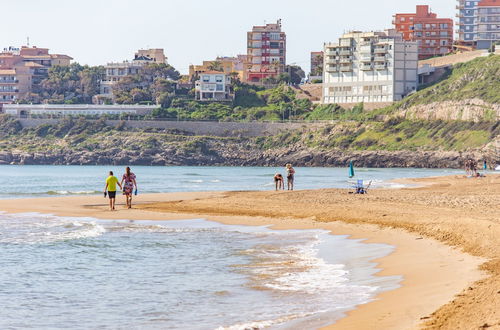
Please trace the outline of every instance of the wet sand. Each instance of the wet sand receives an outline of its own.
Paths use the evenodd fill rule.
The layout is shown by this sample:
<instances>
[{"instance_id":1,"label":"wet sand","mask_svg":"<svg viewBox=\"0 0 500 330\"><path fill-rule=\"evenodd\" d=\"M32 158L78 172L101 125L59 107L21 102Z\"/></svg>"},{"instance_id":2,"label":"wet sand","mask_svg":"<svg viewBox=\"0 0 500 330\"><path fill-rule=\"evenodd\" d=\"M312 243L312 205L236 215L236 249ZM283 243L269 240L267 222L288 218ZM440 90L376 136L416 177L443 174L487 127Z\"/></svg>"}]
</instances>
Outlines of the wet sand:
<instances>
[{"instance_id":1,"label":"wet sand","mask_svg":"<svg viewBox=\"0 0 500 330\"><path fill-rule=\"evenodd\" d=\"M402 288L380 294L375 301L358 307L338 322L326 328L335 329L412 329L416 328L443 329L496 329L500 327L500 175L477 179L468 179L460 176L404 180L409 183L420 184L420 188L372 190L368 195L353 195L342 189L329 189L287 192L243 192L183 193L140 195L135 199L138 203L133 210L125 210L120 204L116 212L107 211L107 201L101 196L71 197L13 200L0 200L0 210L10 212L38 212L63 216L92 217L104 219L159 220L204 218L230 224L271 225L276 229L295 229L320 228L331 230L333 234L347 234L354 238L363 238L370 242L386 243L396 246L395 252L379 260L380 275L403 275Z\"/></svg>"}]
</instances>

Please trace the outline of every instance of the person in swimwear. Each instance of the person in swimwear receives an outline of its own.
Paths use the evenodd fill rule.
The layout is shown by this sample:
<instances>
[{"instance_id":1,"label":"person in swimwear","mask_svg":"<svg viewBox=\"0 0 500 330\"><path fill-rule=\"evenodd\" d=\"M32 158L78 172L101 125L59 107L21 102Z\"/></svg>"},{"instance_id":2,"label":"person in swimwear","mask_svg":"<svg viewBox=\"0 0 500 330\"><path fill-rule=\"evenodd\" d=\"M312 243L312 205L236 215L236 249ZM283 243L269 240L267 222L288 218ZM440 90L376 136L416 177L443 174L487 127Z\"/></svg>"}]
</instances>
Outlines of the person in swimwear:
<instances>
[{"instance_id":1,"label":"person in swimwear","mask_svg":"<svg viewBox=\"0 0 500 330\"><path fill-rule=\"evenodd\" d=\"M282 175L283 174L277 173L274 175L275 189L276 191L280 190L284 190L284 179Z\"/></svg>"},{"instance_id":2,"label":"person in swimwear","mask_svg":"<svg viewBox=\"0 0 500 330\"><path fill-rule=\"evenodd\" d=\"M287 186L288 190L293 190L294 188L294 177L295 171L292 166L291 164L286 164L287 182Z\"/></svg>"},{"instance_id":3,"label":"person in swimwear","mask_svg":"<svg viewBox=\"0 0 500 330\"><path fill-rule=\"evenodd\" d=\"M134 192L134 186L135 188L135 194L137 194L137 188L136 177L134 173L132 173L130 167L126 167L126 172L123 176L120 185L124 184L123 185L123 193L126 197L127 208L132 208L132 195Z\"/></svg>"}]
</instances>

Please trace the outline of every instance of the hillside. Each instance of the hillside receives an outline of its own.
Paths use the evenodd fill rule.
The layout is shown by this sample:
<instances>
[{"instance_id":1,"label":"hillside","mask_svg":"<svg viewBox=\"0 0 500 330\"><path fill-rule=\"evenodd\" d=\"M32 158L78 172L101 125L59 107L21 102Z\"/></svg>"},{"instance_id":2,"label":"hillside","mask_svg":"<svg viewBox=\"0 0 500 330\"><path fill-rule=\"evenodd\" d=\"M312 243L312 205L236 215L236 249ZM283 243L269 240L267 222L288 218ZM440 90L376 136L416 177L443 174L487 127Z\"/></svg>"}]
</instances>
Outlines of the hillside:
<instances>
[{"instance_id":1,"label":"hillside","mask_svg":"<svg viewBox=\"0 0 500 330\"><path fill-rule=\"evenodd\" d=\"M500 120L500 55L491 55L486 57L480 57L468 62L454 65L447 77L438 83L421 90L389 108L389 112L393 112L409 118L455 120L472 120L476 121L485 120Z\"/></svg>"},{"instance_id":2,"label":"hillside","mask_svg":"<svg viewBox=\"0 0 500 330\"><path fill-rule=\"evenodd\" d=\"M461 167L465 156L488 160L492 165L500 161L498 150L500 146L500 126L498 122L457 122L392 119L384 122L362 121L348 121L312 126L305 125L297 129L284 130L276 135L255 137L242 135L235 137L207 136L196 136L189 132L169 129L134 129L119 125L115 127L107 126L104 120L90 121L84 119L64 120L54 125L43 125L33 128L22 128L17 120L3 116L0 120L0 164L120 164L143 165L223 165L274 166L288 162L301 166L343 166L353 159L358 166L377 167L444 167L457 168Z\"/></svg>"}]
</instances>

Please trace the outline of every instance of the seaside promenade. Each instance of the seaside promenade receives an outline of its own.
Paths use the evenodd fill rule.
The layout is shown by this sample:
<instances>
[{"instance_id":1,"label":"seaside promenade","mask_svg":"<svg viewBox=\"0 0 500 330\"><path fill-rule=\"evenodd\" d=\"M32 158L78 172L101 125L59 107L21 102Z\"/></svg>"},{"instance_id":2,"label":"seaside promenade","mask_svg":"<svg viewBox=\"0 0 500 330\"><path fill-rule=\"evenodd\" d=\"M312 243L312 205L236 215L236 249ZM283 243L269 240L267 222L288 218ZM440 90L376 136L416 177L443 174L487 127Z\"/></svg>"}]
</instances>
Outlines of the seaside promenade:
<instances>
[{"instance_id":1,"label":"seaside promenade","mask_svg":"<svg viewBox=\"0 0 500 330\"><path fill-rule=\"evenodd\" d=\"M39 212L62 216L91 217L104 219L157 220L203 218L230 224L271 225L276 229L290 229L323 228L337 234L395 245L395 253L378 261L382 270L378 275L403 275L402 288L380 294L374 302L360 306L329 328L336 329L476 329L481 328L498 329L500 325L500 258L500 216L500 175L489 175L485 178L471 179L459 176L419 179L406 179L404 183L419 184L416 188L372 190L368 195L350 195L347 190L337 189L306 190L290 192L258 191L150 194L137 197L137 208L130 210L120 209L116 212L106 212L107 202L99 196L13 200L0 201L0 209L9 212Z\"/></svg>"}]
</instances>

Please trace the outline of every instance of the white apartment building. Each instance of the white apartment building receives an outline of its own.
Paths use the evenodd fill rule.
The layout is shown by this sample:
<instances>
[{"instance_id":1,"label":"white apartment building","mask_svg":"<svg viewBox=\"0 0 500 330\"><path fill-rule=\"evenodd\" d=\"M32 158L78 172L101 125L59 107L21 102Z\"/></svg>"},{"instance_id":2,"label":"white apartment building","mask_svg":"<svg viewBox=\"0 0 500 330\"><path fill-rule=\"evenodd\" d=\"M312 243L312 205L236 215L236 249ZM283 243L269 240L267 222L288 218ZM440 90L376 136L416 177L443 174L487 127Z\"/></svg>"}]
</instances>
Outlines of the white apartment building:
<instances>
[{"instance_id":1,"label":"white apartment building","mask_svg":"<svg viewBox=\"0 0 500 330\"><path fill-rule=\"evenodd\" d=\"M323 96L322 103L329 104L392 102L400 100L407 95L417 89L418 79L418 47L417 42L403 41L402 36L394 30L388 30L384 32L351 32L343 35L338 42L324 44Z\"/></svg>"},{"instance_id":2,"label":"white apartment building","mask_svg":"<svg viewBox=\"0 0 500 330\"><path fill-rule=\"evenodd\" d=\"M223 72L213 71L208 71L200 74L200 79L196 81L195 88L196 99L202 101L232 101L232 96L230 91L231 81L231 77Z\"/></svg>"}]
</instances>

